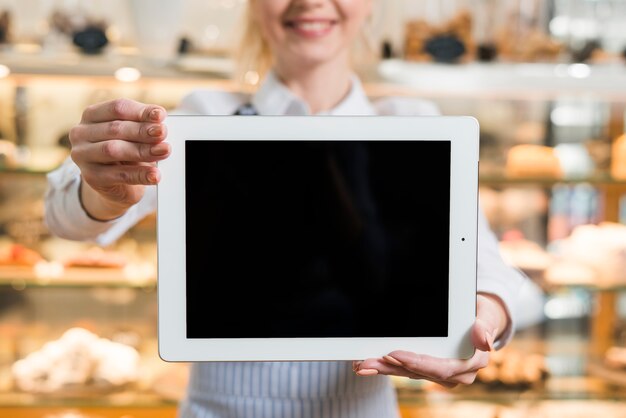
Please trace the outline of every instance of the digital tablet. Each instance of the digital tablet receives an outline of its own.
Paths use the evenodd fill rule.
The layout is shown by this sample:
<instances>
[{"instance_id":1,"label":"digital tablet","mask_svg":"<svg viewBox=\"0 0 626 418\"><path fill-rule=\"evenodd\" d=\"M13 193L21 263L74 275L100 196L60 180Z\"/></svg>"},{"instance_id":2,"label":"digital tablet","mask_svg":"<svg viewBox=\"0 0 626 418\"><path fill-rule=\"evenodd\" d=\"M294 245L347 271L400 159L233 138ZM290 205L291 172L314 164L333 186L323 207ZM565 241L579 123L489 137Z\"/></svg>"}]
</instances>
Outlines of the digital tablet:
<instances>
[{"instance_id":1,"label":"digital tablet","mask_svg":"<svg viewBox=\"0 0 626 418\"><path fill-rule=\"evenodd\" d=\"M469 336L476 312L477 218L479 128L475 118L456 116L417 117L391 116L174 116L166 118L171 156L158 164L162 177L158 187L158 339L160 356L167 361L259 361L354 360L383 356L396 349L449 358L468 358L475 352Z\"/></svg>"}]
</instances>

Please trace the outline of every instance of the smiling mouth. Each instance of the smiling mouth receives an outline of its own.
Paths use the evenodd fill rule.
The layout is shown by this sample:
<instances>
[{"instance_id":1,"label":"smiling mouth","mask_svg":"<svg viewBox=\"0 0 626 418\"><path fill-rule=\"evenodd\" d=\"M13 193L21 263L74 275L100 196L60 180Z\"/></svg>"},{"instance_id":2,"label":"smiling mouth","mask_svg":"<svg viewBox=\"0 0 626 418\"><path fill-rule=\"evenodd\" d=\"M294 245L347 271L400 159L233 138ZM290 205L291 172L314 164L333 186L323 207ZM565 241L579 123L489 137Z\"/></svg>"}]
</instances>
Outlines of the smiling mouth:
<instances>
[{"instance_id":1,"label":"smiling mouth","mask_svg":"<svg viewBox=\"0 0 626 418\"><path fill-rule=\"evenodd\" d=\"M285 27L294 30L295 32L305 36L318 36L323 35L329 32L337 22L334 20L327 19L323 20L289 20L284 23Z\"/></svg>"}]
</instances>

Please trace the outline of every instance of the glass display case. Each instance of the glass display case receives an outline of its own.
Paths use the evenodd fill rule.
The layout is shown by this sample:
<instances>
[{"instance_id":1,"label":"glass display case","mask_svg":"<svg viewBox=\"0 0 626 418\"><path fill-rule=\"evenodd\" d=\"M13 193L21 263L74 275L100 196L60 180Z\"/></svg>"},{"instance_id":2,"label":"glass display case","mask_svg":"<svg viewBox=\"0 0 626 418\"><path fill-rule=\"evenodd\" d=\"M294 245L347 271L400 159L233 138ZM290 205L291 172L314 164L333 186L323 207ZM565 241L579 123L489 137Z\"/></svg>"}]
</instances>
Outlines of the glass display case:
<instances>
[{"instance_id":1,"label":"glass display case","mask_svg":"<svg viewBox=\"0 0 626 418\"><path fill-rule=\"evenodd\" d=\"M484 211L500 241L503 256L527 274L543 293L542 313L521 326L502 359L485 375L480 372L474 385L449 391L409 390L415 382L404 381L409 388L400 391L402 399L427 410L431 404L444 416L463 404L466 409L492 416L582 416L588 415L621 416L624 412L624 369L620 361L624 345L624 264L626 178L616 169L624 164L623 142L626 113L624 64L600 65L557 63L471 63L454 66L389 60L381 63L379 73L383 80L395 87L397 94L427 98L436 102L444 114L474 115L481 126L480 199ZM524 377L534 367L535 355L541 356L546 372ZM520 318L532 316L536 306L522 303Z\"/></svg>"},{"instance_id":2,"label":"glass display case","mask_svg":"<svg viewBox=\"0 0 626 418\"><path fill-rule=\"evenodd\" d=\"M217 75L202 79L198 74L181 72L174 69L135 65L144 77L134 82L123 81L113 75L120 64L101 58L93 59L69 55L50 62L27 55L9 54L0 59L12 69L12 73L0 81L0 244L0 416L23 417L173 417L186 385L187 365L183 363L165 363L159 359L157 345L156 264L155 215L148 216L113 244L106 246L65 240L50 234L43 220L47 174L69 155L68 130L79 120L83 108L91 103L119 96L160 103L171 109L191 87L233 88ZM74 59L85 59L85 72L70 70Z\"/></svg>"},{"instance_id":3,"label":"glass display case","mask_svg":"<svg viewBox=\"0 0 626 418\"><path fill-rule=\"evenodd\" d=\"M46 185L46 171L4 168L0 172L1 229L0 258L0 402L0 416L23 417L82 416L89 417L174 417L177 403L186 383L186 364L166 364L159 359L157 347L156 266L156 250L154 240L154 218L148 218L130 231L112 247L98 247L93 244L71 242L50 236L42 220L42 206Z\"/></svg>"}]
</instances>

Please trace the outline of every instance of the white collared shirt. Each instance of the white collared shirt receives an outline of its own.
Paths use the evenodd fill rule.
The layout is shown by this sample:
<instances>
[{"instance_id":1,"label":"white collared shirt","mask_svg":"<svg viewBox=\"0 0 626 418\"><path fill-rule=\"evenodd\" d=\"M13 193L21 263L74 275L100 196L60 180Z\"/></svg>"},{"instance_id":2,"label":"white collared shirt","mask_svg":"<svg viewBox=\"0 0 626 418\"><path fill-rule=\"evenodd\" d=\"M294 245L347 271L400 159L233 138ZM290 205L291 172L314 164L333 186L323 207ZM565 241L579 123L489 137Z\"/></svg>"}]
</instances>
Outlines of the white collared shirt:
<instances>
[{"instance_id":1,"label":"white collared shirt","mask_svg":"<svg viewBox=\"0 0 626 418\"><path fill-rule=\"evenodd\" d=\"M251 99L251 103L260 115L308 115L312 114L307 103L297 97L282 83L278 79L274 72L270 72L266 77L264 82L256 93ZM365 93L358 77L352 76L352 85L348 93L336 107L327 111L315 113L318 115L376 115L377 113L374 107L370 102Z\"/></svg>"},{"instance_id":2,"label":"white collared shirt","mask_svg":"<svg viewBox=\"0 0 626 418\"><path fill-rule=\"evenodd\" d=\"M181 417L217 417L244 416L268 418L289 418L299 416L321 417L330 416L376 418L397 416L396 397L389 379L383 376L359 378L352 372L350 364L342 362L254 363L200 363L193 366L188 396L181 406ZM102 245L112 243L148 214L156 210L156 187L147 187L143 199L119 218L108 222L100 222L89 218L81 206L79 198L80 170L69 158L62 166L48 175L49 186L46 198L46 222L52 233L64 238L96 242ZM173 114L192 114L231 115L244 103L252 103L259 115L311 115L308 105L297 97L270 72L254 96L220 91L198 90L187 95ZM495 294L504 302L515 325L516 298L525 280L521 273L504 263L500 255L497 240L482 213L479 219L479 252L477 284L478 291ZM392 98L370 101L357 77L353 76L351 90L337 106L323 114L334 115L439 115L438 107L430 102L412 98ZM500 347L509 340L514 330L512 325L495 345Z\"/></svg>"},{"instance_id":3,"label":"white collared shirt","mask_svg":"<svg viewBox=\"0 0 626 418\"><path fill-rule=\"evenodd\" d=\"M254 95L250 95L210 90L197 90L186 96L175 113L182 114L195 114L228 115L233 114L243 103L251 103L260 115L311 115L309 106L282 83L273 72L269 72L262 84ZM353 75L351 88L348 93L338 105L327 111L316 113L321 115L440 115L439 109L433 102L409 97L393 97L378 99L372 102L366 94L358 77Z\"/></svg>"}]
</instances>

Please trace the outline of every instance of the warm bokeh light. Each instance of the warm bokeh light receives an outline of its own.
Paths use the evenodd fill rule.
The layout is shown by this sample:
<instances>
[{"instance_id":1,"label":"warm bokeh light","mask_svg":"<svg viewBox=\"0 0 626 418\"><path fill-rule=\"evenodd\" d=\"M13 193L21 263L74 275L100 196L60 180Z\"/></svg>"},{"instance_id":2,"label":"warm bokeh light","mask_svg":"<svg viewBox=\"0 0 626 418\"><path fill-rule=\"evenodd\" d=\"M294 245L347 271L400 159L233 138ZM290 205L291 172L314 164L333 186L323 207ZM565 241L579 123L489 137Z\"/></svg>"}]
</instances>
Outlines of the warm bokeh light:
<instances>
[{"instance_id":1,"label":"warm bokeh light","mask_svg":"<svg viewBox=\"0 0 626 418\"><path fill-rule=\"evenodd\" d=\"M568 71L569 75L575 78L579 78L580 79L589 77L591 74L591 68L589 65L582 63L575 63L577 64L573 64L568 67Z\"/></svg>"},{"instance_id":2,"label":"warm bokeh light","mask_svg":"<svg viewBox=\"0 0 626 418\"><path fill-rule=\"evenodd\" d=\"M122 67L115 71L115 77L118 81L127 82L135 82L141 78L141 73L138 69L131 67Z\"/></svg>"},{"instance_id":3,"label":"warm bokeh light","mask_svg":"<svg viewBox=\"0 0 626 418\"><path fill-rule=\"evenodd\" d=\"M259 74L255 71L249 71L245 73L244 78L245 83L251 85L257 85L259 81Z\"/></svg>"},{"instance_id":4,"label":"warm bokeh light","mask_svg":"<svg viewBox=\"0 0 626 418\"><path fill-rule=\"evenodd\" d=\"M10 73L12 71L10 71L9 67L0 64L0 79L3 78L7 77Z\"/></svg>"}]
</instances>

